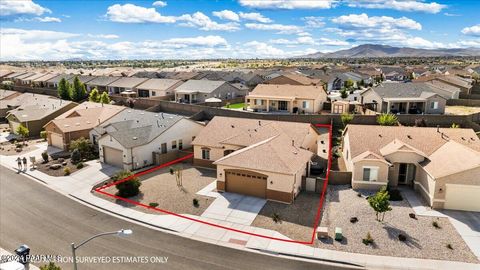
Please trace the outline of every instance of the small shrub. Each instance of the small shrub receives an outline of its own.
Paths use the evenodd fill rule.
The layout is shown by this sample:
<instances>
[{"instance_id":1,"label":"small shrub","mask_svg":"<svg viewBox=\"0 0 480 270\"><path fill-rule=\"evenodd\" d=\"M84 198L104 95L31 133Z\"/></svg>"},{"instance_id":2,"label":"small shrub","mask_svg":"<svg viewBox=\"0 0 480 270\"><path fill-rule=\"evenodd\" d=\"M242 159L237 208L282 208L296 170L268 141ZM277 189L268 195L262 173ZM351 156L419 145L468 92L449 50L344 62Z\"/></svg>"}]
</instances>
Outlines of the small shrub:
<instances>
[{"instance_id":1,"label":"small shrub","mask_svg":"<svg viewBox=\"0 0 480 270\"><path fill-rule=\"evenodd\" d=\"M354 223L358 222L358 218L356 217L351 217L350 220L351 223Z\"/></svg>"},{"instance_id":2,"label":"small shrub","mask_svg":"<svg viewBox=\"0 0 480 270\"><path fill-rule=\"evenodd\" d=\"M447 244L446 246L448 249L453 250L453 246L451 244Z\"/></svg>"},{"instance_id":3,"label":"small shrub","mask_svg":"<svg viewBox=\"0 0 480 270\"><path fill-rule=\"evenodd\" d=\"M42 158L46 164L49 160L49 157L47 152L45 150L44 153L43 151L41 155L42 157Z\"/></svg>"},{"instance_id":4,"label":"small shrub","mask_svg":"<svg viewBox=\"0 0 480 270\"><path fill-rule=\"evenodd\" d=\"M409 213L409 217L413 219L417 219L415 214L413 213Z\"/></svg>"},{"instance_id":5,"label":"small shrub","mask_svg":"<svg viewBox=\"0 0 480 270\"><path fill-rule=\"evenodd\" d=\"M65 167L64 170L64 175L67 176L71 174L70 168L69 167Z\"/></svg>"},{"instance_id":6,"label":"small shrub","mask_svg":"<svg viewBox=\"0 0 480 270\"><path fill-rule=\"evenodd\" d=\"M117 195L124 198L132 197L138 195L140 192L141 181L136 177L133 177L130 179L122 182L115 185L118 191ZM112 177L112 180L116 181L124 179L133 175L133 173L129 171L121 171Z\"/></svg>"},{"instance_id":7,"label":"small shrub","mask_svg":"<svg viewBox=\"0 0 480 270\"><path fill-rule=\"evenodd\" d=\"M282 221L280 215L277 213L273 213L272 218L272 220L276 223L281 223Z\"/></svg>"},{"instance_id":8,"label":"small shrub","mask_svg":"<svg viewBox=\"0 0 480 270\"><path fill-rule=\"evenodd\" d=\"M374 240L371 235L369 231L364 239L362 239L363 244L368 245L374 243Z\"/></svg>"},{"instance_id":9,"label":"small shrub","mask_svg":"<svg viewBox=\"0 0 480 270\"><path fill-rule=\"evenodd\" d=\"M17 143L15 144L16 148L22 148L23 146L23 144L19 143Z\"/></svg>"},{"instance_id":10,"label":"small shrub","mask_svg":"<svg viewBox=\"0 0 480 270\"><path fill-rule=\"evenodd\" d=\"M199 203L198 199L194 198L192 202L193 202L194 207L199 207Z\"/></svg>"},{"instance_id":11,"label":"small shrub","mask_svg":"<svg viewBox=\"0 0 480 270\"><path fill-rule=\"evenodd\" d=\"M440 229L441 227L437 221L433 221L432 224L432 226L436 228L436 229Z\"/></svg>"},{"instance_id":12,"label":"small shrub","mask_svg":"<svg viewBox=\"0 0 480 270\"><path fill-rule=\"evenodd\" d=\"M84 166L83 162L81 162L77 164L76 167L78 169L82 169Z\"/></svg>"},{"instance_id":13,"label":"small shrub","mask_svg":"<svg viewBox=\"0 0 480 270\"><path fill-rule=\"evenodd\" d=\"M406 236L403 234L399 234L398 237L399 241L402 241L403 242L407 240L407 236Z\"/></svg>"},{"instance_id":14,"label":"small shrub","mask_svg":"<svg viewBox=\"0 0 480 270\"><path fill-rule=\"evenodd\" d=\"M396 115L388 113L388 114L383 113L377 117L377 122L379 125L386 126L393 126L398 124L398 119Z\"/></svg>"},{"instance_id":15,"label":"small shrub","mask_svg":"<svg viewBox=\"0 0 480 270\"><path fill-rule=\"evenodd\" d=\"M150 202L149 205L150 207L154 207L154 208L158 206L159 204L155 202Z\"/></svg>"},{"instance_id":16,"label":"small shrub","mask_svg":"<svg viewBox=\"0 0 480 270\"><path fill-rule=\"evenodd\" d=\"M47 138L47 132L45 131L41 131L40 133L40 137L44 140L48 139Z\"/></svg>"},{"instance_id":17,"label":"small shrub","mask_svg":"<svg viewBox=\"0 0 480 270\"><path fill-rule=\"evenodd\" d=\"M76 164L80 162L82 158L81 155L80 151L77 149L75 149L72 151L71 158L72 163Z\"/></svg>"},{"instance_id":18,"label":"small shrub","mask_svg":"<svg viewBox=\"0 0 480 270\"><path fill-rule=\"evenodd\" d=\"M58 266L54 264L56 263L51 262L50 261L48 265L46 265L40 266L40 270L60 270L62 269Z\"/></svg>"}]
</instances>

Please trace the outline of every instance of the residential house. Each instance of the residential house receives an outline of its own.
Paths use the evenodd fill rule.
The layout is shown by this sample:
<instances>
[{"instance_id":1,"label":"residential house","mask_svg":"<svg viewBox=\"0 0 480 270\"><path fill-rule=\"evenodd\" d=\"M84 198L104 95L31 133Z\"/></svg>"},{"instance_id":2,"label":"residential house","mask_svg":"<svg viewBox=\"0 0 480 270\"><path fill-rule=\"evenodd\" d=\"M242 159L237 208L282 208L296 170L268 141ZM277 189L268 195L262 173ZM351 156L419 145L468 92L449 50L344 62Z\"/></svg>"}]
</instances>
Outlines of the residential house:
<instances>
[{"instance_id":1,"label":"residential house","mask_svg":"<svg viewBox=\"0 0 480 270\"><path fill-rule=\"evenodd\" d=\"M14 73L13 71L9 70L0 70L0 78L2 79L7 76Z\"/></svg>"},{"instance_id":2,"label":"residential house","mask_svg":"<svg viewBox=\"0 0 480 270\"><path fill-rule=\"evenodd\" d=\"M431 81L425 83L425 84L430 87L433 91L446 99L458 99L461 92L460 88L443 82L439 80L433 80Z\"/></svg>"},{"instance_id":3,"label":"residential house","mask_svg":"<svg viewBox=\"0 0 480 270\"><path fill-rule=\"evenodd\" d=\"M197 136L204 127L204 125L180 115L143 111L144 110L126 109L119 113L91 131L90 135L98 144L101 162L122 168L126 170L133 170L157 163L155 159L179 151L190 148L192 140Z\"/></svg>"},{"instance_id":4,"label":"residential house","mask_svg":"<svg viewBox=\"0 0 480 270\"><path fill-rule=\"evenodd\" d=\"M386 81L390 81L403 82L409 80L409 75L406 70L402 67L381 67L381 69L384 75Z\"/></svg>"},{"instance_id":5,"label":"residential house","mask_svg":"<svg viewBox=\"0 0 480 270\"><path fill-rule=\"evenodd\" d=\"M13 85L16 81L16 78L23 75L27 74L27 72L23 71L19 72L14 72L4 76L2 79L5 81L9 81L13 83Z\"/></svg>"},{"instance_id":6,"label":"residential house","mask_svg":"<svg viewBox=\"0 0 480 270\"><path fill-rule=\"evenodd\" d=\"M357 189L378 189L383 186L389 186L394 188L401 185L412 187L420 193L431 207L438 208L472 211L480 211L480 140L472 129L419 127L392 126L348 125L344 132L342 157L345 162L347 170L352 172L352 188Z\"/></svg>"},{"instance_id":7,"label":"residential house","mask_svg":"<svg viewBox=\"0 0 480 270\"><path fill-rule=\"evenodd\" d=\"M223 81L197 80L189 80L179 86L175 90L175 99L177 102L188 103L203 103L206 99L214 97L224 100L232 99L238 97L245 96L246 92L237 88L236 88L227 82Z\"/></svg>"},{"instance_id":8,"label":"residential house","mask_svg":"<svg viewBox=\"0 0 480 270\"><path fill-rule=\"evenodd\" d=\"M356 73L367 76L373 79L372 80L372 81L377 80L383 80L381 79L385 76L380 68L370 67L363 67L356 70Z\"/></svg>"},{"instance_id":9,"label":"residential house","mask_svg":"<svg viewBox=\"0 0 480 270\"><path fill-rule=\"evenodd\" d=\"M175 95L175 89L184 82L179 80L165 79L149 79L137 86L137 93L138 97L145 98L159 99L166 100L173 99Z\"/></svg>"},{"instance_id":10,"label":"residential house","mask_svg":"<svg viewBox=\"0 0 480 270\"><path fill-rule=\"evenodd\" d=\"M42 95L25 93L27 94L21 95L21 103L15 108L7 112L6 118L12 131L16 131L19 125L23 125L28 128L31 136L38 136L43 128L43 126L53 119L71 109L77 105L76 103L59 99L54 97Z\"/></svg>"},{"instance_id":11,"label":"residential house","mask_svg":"<svg viewBox=\"0 0 480 270\"><path fill-rule=\"evenodd\" d=\"M68 79L67 81L72 84L73 84L74 81L77 76L79 80L79 81L84 84L91 81L96 78L95 76L83 75L74 75L74 76Z\"/></svg>"},{"instance_id":12,"label":"residential house","mask_svg":"<svg viewBox=\"0 0 480 270\"><path fill-rule=\"evenodd\" d=\"M42 77L48 74L46 73L35 73L30 76L24 77L20 79L20 85L25 86L32 86L34 80Z\"/></svg>"},{"instance_id":13,"label":"residential house","mask_svg":"<svg viewBox=\"0 0 480 270\"><path fill-rule=\"evenodd\" d=\"M4 89L0 90L0 100L9 100L14 98L22 94L23 93L15 91L7 90L2 90Z\"/></svg>"},{"instance_id":14,"label":"residential house","mask_svg":"<svg viewBox=\"0 0 480 270\"><path fill-rule=\"evenodd\" d=\"M52 88L56 89L58 86L59 82L63 79L68 80L75 76L71 74L61 74L59 75L54 77L46 81L46 87L48 88Z\"/></svg>"},{"instance_id":15,"label":"residential house","mask_svg":"<svg viewBox=\"0 0 480 270\"><path fill-rule=\"evenodd\" d=\"M365 105L370 109L379 113L408 114L443 114L445 110L446 99L440 95L434 92L432 88L424 83L404 83L386 82L372 88L370 88L361 93L361 103Z\"/></svg>"},{"instance_id":16,"label":"residential house","mask_svg":"<svg viewBox=\"0 0 480 270\"><path fill-rule=\"evenodd\" d=\"M52 73L47 73L40 77L38 77L32 80L31 85L34 87L39 87L41 88L46 87L48 86L47 81L59 75L60 74Z\"/></svg>"},{"instance_id":17,"label":"residential house","mask_svg":"<svg viewBox=\"0 0 480 270\"><path fill-rule=\"evenodd\" d=\"M45 125L44 128L47 133L47 138L48 144L64 150L68 150L71 141L76 140L82 137L88 139L90 138L89 132L97 126L103 123L126 108L125 107L91 102L84 102L52 120Z\"/></svg>"},{"instance_id":18,"label":"residential house","mask_svg":"<svg viewBox=\"0 0 480 270\"><path fill-rule=\"evenodd\" d=\"M270 79L265 80L263 83L266 84L270 84L281 85L285 84L294 85L321 85L321 81L320 79L312 78L299 74L295 73L281 73L283 74L278 74L278 76L273 77Z\"/></svg>"},{"instance_id":19,"label":"residential house","mask_svg":"<svg viewBox=\"0 0 480 270\"><path fill-rule=\"evenodd\" d=\"M25 86L26 84L26 80L23 79L25 79L32 76L36 75L37 73L32 72L28 72L21 75L16 76L14 79L14 84L18 86Z\"/></svg>"},{"instance_id":20,"label":"residential house","mask_svg":"<svg viewBox=\"0 0 480 270\"><path fill-rule=\"evenodd\" d=\"M291 204L304 186L303 182L310 172L310 162L318 152L323 153L322 165L326 166L328 144L328 132L322 133L310 124L303 123L257 120L253 119L220 117L216 116L208 124L198 135L193 142L194 150L194 165L217 168L217 190L238 193Z\"/></svg>"},{"instance_id":21,"label":"residential house","mask_svg":"<svg viewBox=\"0 0 480 270\"><path fill-rule=\"evenodd\" d=\"M371 76L353 72L345 72L343 73L339 73L334 76L328 83L330 85L331 85L330 89L333 90L340 90L345 87L346 87L346 83L347 81L351 81L353 83L352 87L356 89L357 89L361 86L369 85L374 83Z\"/></svg>"},{"instance_id":22,"label":"residential house","mask_svg":"<svg viewBox=\"0 0 480 270\"><path fill-rule=\"evenodd\" d=\"M137 88L136 87L147 80L146 78L124 77L122 77L109 84L107 87L109 92L109 94L121 94L125 92L136 93Z\"/></svg>"},{"instance_id":23,"label":"residential house","mask_svg":"<svg viewBox=\"0 0 480 270\"><path fill-rule=\"evenodd\" d=\"M452 76L438 75L431 75L429 76L423 76L416 79L415 81L418 82L441 81L440 82L459 88L462 94L471 94L471 91L473 87L473 82L471 79L467 79L456 76L450 75Z\"/></svg>"},{"instance_id":24,"label":"residential house","mask_svg":"<svg viewBox=\"0 0 480 270\"><path fill-rule=\"evenodd\" d=\"M263 84L258 84L246 97L246 101L247 107L254 111L301 113L318 113L323 109L323 105L327 100L327 95L323 87L324 86L308 85L285 85Z\"/></svg>"},{"instance_id":25,"label":"residential house","mask_svg":"<svg viewBox=\"0 0 480 270\"><path fill-rule=\"evenodd\" d=\"M89 92L95 88L101 93L102 92L107 92L108 90L108 85L120 79L120 77L115 77L99 76L92 80L85 83L87 90L87 92Z\"/></svg>"}]
</instances>

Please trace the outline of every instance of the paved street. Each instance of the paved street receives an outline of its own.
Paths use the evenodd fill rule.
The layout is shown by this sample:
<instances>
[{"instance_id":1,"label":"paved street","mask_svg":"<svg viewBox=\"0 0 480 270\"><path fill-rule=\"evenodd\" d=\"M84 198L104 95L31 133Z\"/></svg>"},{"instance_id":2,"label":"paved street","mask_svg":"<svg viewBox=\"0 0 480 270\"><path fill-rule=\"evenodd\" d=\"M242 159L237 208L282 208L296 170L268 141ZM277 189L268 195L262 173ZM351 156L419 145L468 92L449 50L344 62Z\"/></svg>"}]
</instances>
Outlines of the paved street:
<instances>
[{"instance_id":1,"label":"paved street","mask_svg":"<svg viewBox=\"0 0 480 270\"><path fill-rule=\"evenodd\" d=\"M78 242L96 233L124 228L130 228L134 231L133 235L127 238L119 238L114 236L96 239L77 251L77 256L161 256L168 257L168 263L160 265L152 264L118 264L114 265L98 264L92 264L80 265L79 269L341 269L341 268L279 258L246 252L196 241L142 227L97 211L78 203L4 167L0 167L0 247L10 251L16 248L19 244L26 243L31 247L33 254L42 254L70 256L69 242ZM70 266L62 265L67 270Z\"/></svg>"}]
</instances>

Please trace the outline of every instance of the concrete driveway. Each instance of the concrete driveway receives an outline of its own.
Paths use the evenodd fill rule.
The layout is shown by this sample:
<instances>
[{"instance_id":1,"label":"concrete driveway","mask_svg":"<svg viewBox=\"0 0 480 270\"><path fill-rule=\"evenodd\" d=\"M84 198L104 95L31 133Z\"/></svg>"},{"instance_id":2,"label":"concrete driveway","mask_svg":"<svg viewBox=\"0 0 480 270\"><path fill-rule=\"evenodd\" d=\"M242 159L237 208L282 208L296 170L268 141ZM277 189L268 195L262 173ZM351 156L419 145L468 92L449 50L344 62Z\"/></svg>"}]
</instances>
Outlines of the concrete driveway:
<instances>
[{"instance_id":1,"label":"concrete driveway","mask_svg":"<svg viewBox=\"0 0 480 270\"><path fill-rule=\"evenodd\" d=\"M201 216L204 217L238 224L245 225L251 225L255 218L266 203L265 199L238 194L225 192L226 193L219 193L215 200L211 204L203 213Z\"/></svg>"},{"instance_id":2,"label":"concrete driveway","mask_svg":"<svg viewBox=\"0 0 480 270\"><path fill-rule=\"evenodd\" d=\"M439 212L441 212L447 216L448 216L453 225L469 247L476 256L480 259L480 212L459 211L451 210L443 210Z\"/></svg>"}]
</instances>

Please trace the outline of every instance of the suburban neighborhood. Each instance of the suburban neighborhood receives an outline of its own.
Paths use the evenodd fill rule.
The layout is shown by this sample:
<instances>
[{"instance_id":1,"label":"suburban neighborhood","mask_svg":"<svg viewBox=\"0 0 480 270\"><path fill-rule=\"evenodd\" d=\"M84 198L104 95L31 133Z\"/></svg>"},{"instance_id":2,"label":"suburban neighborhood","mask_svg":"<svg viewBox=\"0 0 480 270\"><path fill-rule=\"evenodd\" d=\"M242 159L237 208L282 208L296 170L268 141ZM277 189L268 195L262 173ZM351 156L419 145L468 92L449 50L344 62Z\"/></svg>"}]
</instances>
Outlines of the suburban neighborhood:
<instances>
[{"instance_id":1,"label":"suburban neighborhood","mask_svg":"<svg viewBox=\"0 0 480 270\"><path fill-rule=\"evenodd\" d=\"M0 270L123 269L436 269L480 269L480 25L470 23L478 4L463 5L449 1L364 1L296 0L211 2L207 1L104 2L7 0L0 4L1 35L0 86ZM457 40L437 33L452 31L428 25L422 16L446 16L465 38ZM92 28L81 34L56 26L72 23ZM203 34L194 38L185 37L192 31ZM432 33L417 38L413 31ZM444 41L427 41L433 35ZM264 41L249 41L250 35ZM80 12L74 15L67 7Z\"/></svg>"}]
</instances>

